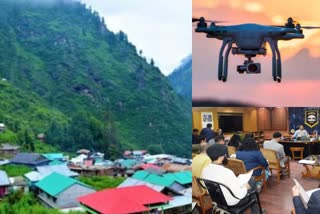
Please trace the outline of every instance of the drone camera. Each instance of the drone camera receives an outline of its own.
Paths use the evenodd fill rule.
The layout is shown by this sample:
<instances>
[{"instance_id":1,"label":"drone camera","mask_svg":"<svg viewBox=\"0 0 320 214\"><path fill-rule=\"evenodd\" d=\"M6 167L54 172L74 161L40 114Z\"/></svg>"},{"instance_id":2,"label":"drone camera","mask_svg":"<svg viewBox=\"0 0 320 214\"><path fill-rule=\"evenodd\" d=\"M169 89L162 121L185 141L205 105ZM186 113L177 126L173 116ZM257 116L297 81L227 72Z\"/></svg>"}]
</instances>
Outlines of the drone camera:
<instances>
[{"instance_id":1,"label":"drone camera","mask_svg":"<svg viewBox=\"0 0 320 214\"><path fill-rule=\"evenodd\" d=\"M261 73L261 67L260 63L248 63L246 66L246 72L249 73L255 73L253 74Z\"/></svg>"},{"instance_id":2,"label":"drone camera","mask_svg":"<svg viewBox=\"0 0 320 214\"><path fill-rule=\"evenodd\" d=\"M238 65L237 67L237 71L241 74L243 74L245 72L249 74L256 74L261 73L261 67L260 63L253 63L251 60L250 62L246 61L245 62L243 65Z\"/></svg>"}]
</instances>

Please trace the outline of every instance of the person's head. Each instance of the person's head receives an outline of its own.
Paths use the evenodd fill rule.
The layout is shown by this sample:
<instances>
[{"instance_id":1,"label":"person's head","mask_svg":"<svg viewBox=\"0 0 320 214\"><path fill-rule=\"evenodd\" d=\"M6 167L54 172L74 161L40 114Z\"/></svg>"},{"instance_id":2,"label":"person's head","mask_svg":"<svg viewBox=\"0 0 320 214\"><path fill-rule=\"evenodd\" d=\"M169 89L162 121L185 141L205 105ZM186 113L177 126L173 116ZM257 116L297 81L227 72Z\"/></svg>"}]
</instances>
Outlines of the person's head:
<instances>
[{"instance_id":1,"label":"person's head","mask_svg":"<svg viewBox=\"0 0 320 214\"><path fill-rule=\"evenodd\" d=\"M279 132L275 132L273 135L273 139L277 141L279 141L282 136L283 135Z\"/></svg>"},{"instance_id":2,"label":"person's head","mask_svg":"<svg viewBox=\"0 0 320 214\"><path fill-rule=\"evenodd\" d=\"M216 144L220 144L224 145L225 144L224 137L225 136L217 135L214 139L214 140Z\"/></svg>"},{"instance_id":3,"label":"person's head","mask_svg":"<svg viewBox=\"0 0 320 214\"><path fill-rule=\"evenodd\" d=\"M222 129L219 128L217 131L217 132L220 136L222 133Z\"/></svg>"},{"instance_id":4,"label":"person's head","mask_svg":"<svg viewBox=\"0 0 320 214\"><path fill-rule=\"evenodd\" d=\"M260 149L258 145L254 139L252 138L248 138L244 140L241 145L240 150L241 151L255 151Z\"/></svg>"},{"instance_id":5,"label":"person's head","mask_svg":"<svg viewBox=\"0 0 320 214\"><path fill-rule=\"evenodd\" d=\"M211 161L216 163L219 164L227 165L228 161L227 156L227 151L225 146L220 144L214 144L207 148L206 152L209 157L211 160Z\"/></svg>"},{"instance_id":6,"label":"person's head","mask_svg":"<svg viewBox=\"0 0 320 214\"><path fill-rule=\"evenodd\" d=\"M302 125L300 125L299 128L301 131L304 130L304 126Z\"/></svg>"},{"instance_id":7,"label":"person's head","mask_svg":"<svg viewBox=\"0 0 320 214\"><path fill-rule=\"evenodd\" d=\"M199 130L197 129L193 129L192 135L193 134L195 136L199 135Z\"/></svg>"},{"instance_id":8,"label":"person's head","mask_svg":"<svg viewBox=\"0 0 320 214\"><path fill-rule=\"evenodd\" d=\"M206 143L206 137L204 135L200 135L198 138L198 142L199 144L204 143Z\"/></svg>"},{"instance_id":9,"label":"person's head","mask_svg":"<svg viewBox=\"0 0 320 214\"><path fill-rule=\"evenodd\" d=\"M206 153L206 151L209 145L207 144L209 143L203 142L205 143L200 143L200 153Z\"/></svg>"},{"instance_id":10,"label":"person's head","mask_svg":"<svg viewBox=\"0 0 320 214\"><path fill-rule=\"evenodd\" d=\"M206 127L210 129L212 129L212 124L210 123L208 123Z\"/></svg>"},{"instance_id":11,"label":"person's head","mask_svg":"<svg viewBox=\"0 0 320 214\"><path fill-rule=\"evenodd\" d=\"M241 136L237 134L234 134L231 138L228 143L228 146L233 146L237 148L239 147L241 140Z\"/></svg>"}]
</instances>

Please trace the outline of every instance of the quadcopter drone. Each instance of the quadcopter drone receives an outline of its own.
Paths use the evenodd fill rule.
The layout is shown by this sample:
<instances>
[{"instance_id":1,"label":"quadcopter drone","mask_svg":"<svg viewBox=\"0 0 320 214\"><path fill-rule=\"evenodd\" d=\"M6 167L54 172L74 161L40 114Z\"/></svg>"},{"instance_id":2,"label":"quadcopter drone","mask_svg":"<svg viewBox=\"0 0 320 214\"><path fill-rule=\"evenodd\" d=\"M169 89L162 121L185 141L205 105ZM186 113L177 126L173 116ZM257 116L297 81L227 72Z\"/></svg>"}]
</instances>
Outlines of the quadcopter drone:
<instances>
[{"instance_id":1,"label":"quadcopter drone","mask_svg":"<svg viewBox=\"0 0 320 214\"><path fill-rule=\"evenodd\" d=\"M219 55L218 78L224 82L227 80L228 70L228 58L231 50L233 55L243 55L247 58L242 65L237 65L237 71L241 74L245 72L249 74L256 74L261 73L261 67L260 63L254 63L252 59L258 55L267 55L266 43L269 43L272 53L272 72L273 80L280 83L282 75L281 68L281 58L278 46L278 40L304 39L304 35L302 29L319 29L320 27L314 26L302 26L291 18L288 18L287 22L284 26L274 25L244 24L229 26L225 26L215 25L220 22L207 20L212 23L208 27L205 18L201 17L202 18L192 18L192 22L198 22L195 32L206 33L206 38L214 38L222 40L222 44Z\"/></svg>"}]
</instances>

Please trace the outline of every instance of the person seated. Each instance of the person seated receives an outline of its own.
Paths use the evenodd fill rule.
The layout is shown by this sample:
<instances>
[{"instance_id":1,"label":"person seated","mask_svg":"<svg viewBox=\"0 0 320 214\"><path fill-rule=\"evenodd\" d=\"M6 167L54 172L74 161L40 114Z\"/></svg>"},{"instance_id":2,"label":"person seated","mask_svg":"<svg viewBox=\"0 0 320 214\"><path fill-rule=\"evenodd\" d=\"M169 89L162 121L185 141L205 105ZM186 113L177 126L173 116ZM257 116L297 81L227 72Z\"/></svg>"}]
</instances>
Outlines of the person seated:
<instances>
[{"instance_id":1,"label":"person seated","mask_svg":"<svg viewBox=\"0 0 320 214\"><path fill-rule=\"evenodd\" d=\"M232 146L236 148L238 150L240 146L241 139L240 135L236 134L234 134L231 138L228 143L228 146Z\"/></svg>"},{"instance_id":2,"label":"person seated","mask_svg":"<svg viewBox=\"0 0 320 214\"><path fill-rule=\"evenodd\" d=\"M203 169L202 173L201 178L221 183L231 189L233 193L238 199L234 198L226 188L222 187L222 191L227 203L229 206L240 205L243 203L247 203L248 198L245 196L249 193L256 190L255 180L252 177L249 182L244 185L240 185L239 181L237 177L233 172L233 171L225 167L228 162L226 150L224 145L220 144L215 144L207 148L207 154L211 160L213 162ZM251 207L251 213L260 213L259 205L255 203L255 205Z\"/></svg>"},{"instance_id":3,"label":"person seated","mask_svg":"<svg viewBox=\"0 0 320 214\"><path fill-rule=\"evenodd\" d=\"M211 163L211 160L207 154L206 151L208 147L208 143L204 142L203 142L201 143L200 144L200 154L196 156L192 159L192 175L196 177L200 177L203 170L203 169ZM205 141L205 138L204 139Z\"/></svg>"},{"instance_id":4,"label":"person seated","mask_svg":"<svg viewBox=\"0 0 320 214\"><path fill-rule=\"evenodd\" d=\"M254 134L252 133L246 133L243 140L244 142L247 138L251 138L254 139Z\"/></svg>"},{"instance_id":5,"label":"person seated","mask_svg":"<svg viewBox=\"0 0 320 214\"><path fill-rule=\"evenodd\" d=\"M192 144L197 144L198 143L199 131L198 129L193 129L192 136Z\"/></svg>"},{"instance_id":6,"label":"person seated","mask_svg":"<svg viewBox=\"0 0 320 214\"><path fill-rule=\"evenodd\" d=\"M280 140L282 136L283 135L279 132L275 132L273 135L273 139L268 141L265 141L263 145L264 148L266 149L270 149L276 151L277 153L278 158L282 160L280 160L280 166L283 167L284 167L286 162L288 161L285 154L284 150L284 146L277 142L281 141ZM284 159L281 159L282 157Z\"/></svg>"},{"instance_id":7,"label":"person seated","mask_svg":"<svg viewBox=\"0 0 320 214\"><path fill-rule=\"evenodd\" d=\"M240 149L236 153L236 158L243 161L245 165L247 171L249 171L259 166L262 166L266 168L268 167L268 163L266 159L264 157L257 143L251 138L247 138L241 145ZM261 175L262 171L263 170L256 170L253 172L253 176L257 176Z\"/></svg>"},{"instance_id":8,"label":"person seated","mask_svg":"<svg viewBox=\"0 0 320 214\"><path fill-rule=\"evenodd\" d=\"M216 136L214 131L212 129L212 124L208 123L206 127L207 128L203 128L200 133L200 135L204 135L206 138L207 142L208 142Z\"/></svg>"},{"instance_id":9,"label":"person seated","mask_svg":"<svg viewBox=\"0 0 320 214\"><path fill-rule=\"evenodd\" d=\"M309 137L309 135L307 131L305 130L303 125L300 125L298 131L297 129L292 137L292 139L296 139L300 140L301 139L305 139Z\"/></svg>"},{"instance_id":10,"label":"person seated","mask_svg":"<svg viewBox=\"0 0 320 214\"><path fill-rule=\"evenodd\" d=\"M296 214L319 214L320 212L320 190L316 190L316 191L312 193L307 205L307 208L305 207L303 202L300 196L298 195L300 195L298 187L296 185L292 188L293 202Z\"/></svg>"},{"instance_id":11,"label":"person seated","mask_svg":"<svg viewBox=\"0 0 320 214\"><path fill-rule=\"evenodd\" d=\"M223 136L224 138L224 135L222 129L219 128L216 133L217 136Z\"/></svg>"}]
</instances>

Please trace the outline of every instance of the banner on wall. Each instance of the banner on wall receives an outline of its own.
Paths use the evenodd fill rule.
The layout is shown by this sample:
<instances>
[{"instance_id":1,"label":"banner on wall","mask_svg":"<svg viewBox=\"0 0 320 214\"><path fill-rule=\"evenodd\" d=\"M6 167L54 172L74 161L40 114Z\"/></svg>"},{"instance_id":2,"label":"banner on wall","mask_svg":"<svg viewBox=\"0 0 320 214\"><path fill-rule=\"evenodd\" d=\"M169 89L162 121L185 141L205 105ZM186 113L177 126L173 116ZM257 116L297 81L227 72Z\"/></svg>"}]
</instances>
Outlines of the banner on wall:
<instances>
[{"instance_id":1,"label":"banner on wall","mask_svg":"<svg viewBox=\"0 0 320 214\"><path fill-rule=\"evenodd\" d=\"M311 128L312 128L319 124L318 110L305 110L305 124Z\"/></svg>"},{"instance_id":2,"label":"banner on wall","mask_svg":"<svg viewBox=\"0 0 320 214\"><path fill-rule=\"evenodd\" d=\"M204 128L208 126L206 125L210 123L211 125L212 123L212 129L214 129L213 118L212 112L201 112L202 128Z\"/></svg>"}]
</instances>

